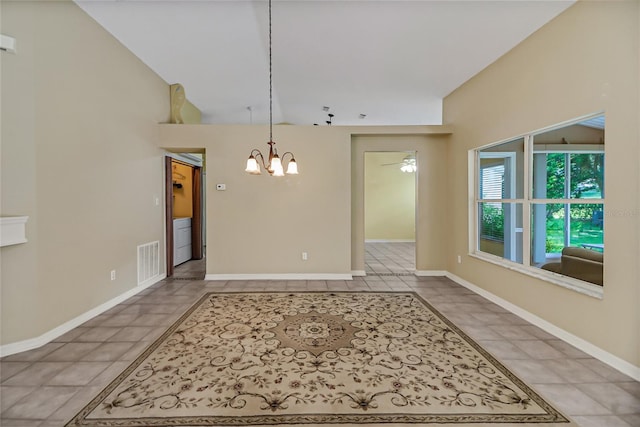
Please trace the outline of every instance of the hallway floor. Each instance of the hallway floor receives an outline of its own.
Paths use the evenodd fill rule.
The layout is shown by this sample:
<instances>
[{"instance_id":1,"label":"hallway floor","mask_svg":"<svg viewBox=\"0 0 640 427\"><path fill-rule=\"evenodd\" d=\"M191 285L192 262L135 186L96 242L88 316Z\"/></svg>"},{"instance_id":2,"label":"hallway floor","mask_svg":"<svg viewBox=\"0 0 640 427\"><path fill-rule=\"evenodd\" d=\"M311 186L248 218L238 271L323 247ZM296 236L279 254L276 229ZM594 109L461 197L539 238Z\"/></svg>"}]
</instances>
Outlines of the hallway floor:
<instances>
[{"instance_id":1,"label":"hallway floor","mask_svg":"<svg viewBox=\"0 0 640 427\"><path fill-rule=\"evenodd\" d=\"M367 252L367 266L382 274L355 278L351 281L298 280L294 281L202 281L204 261L192 261L177 267L175 278L163 280L106 312L37 349L9 356L0 360L1 385L0 390L1 415L0 422L1 427L35 426L62 426L96 395L205 292L290 290L295 291L413 291L418 293L542 395L582 427L640 427L640 383L444 277L418 277L406 274L412 267L406 257L391 247L376 244Z\"/></svg>"},{"instance_id":2,"label":"hallway floor","mask_svg":"<svg viewBox=\"0 0 640 427\"><path fill-rule=\"evenodd\" d=\"M415 271L415 242L393 242L389 243L379 242L367 242L365 245L365 272L368 274L389 275L393 274L398 275L412 275Z\"/></svg>"}]
</instances>

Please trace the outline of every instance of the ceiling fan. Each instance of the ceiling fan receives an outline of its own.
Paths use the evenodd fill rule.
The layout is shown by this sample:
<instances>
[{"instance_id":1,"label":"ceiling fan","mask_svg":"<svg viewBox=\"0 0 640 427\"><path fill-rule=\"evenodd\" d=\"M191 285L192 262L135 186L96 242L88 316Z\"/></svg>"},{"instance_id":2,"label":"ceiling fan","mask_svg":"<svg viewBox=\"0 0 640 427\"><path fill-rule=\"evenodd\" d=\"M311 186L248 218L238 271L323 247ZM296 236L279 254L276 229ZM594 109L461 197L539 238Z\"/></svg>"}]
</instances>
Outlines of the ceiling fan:
<instances>
[{"instance_id":1,"label":"ceiling fan","mask_svg":"<svg viewBox=\"0 0 640 427\"><path fill-rule=\"evenodd\" d=\"M382 166L400 165L401 172L412 173L417 171L417 163L416 158L414 154L410 154L405 157L401 162L396 162L392 163L382 164Z\"/></svg>"}]
</instances>

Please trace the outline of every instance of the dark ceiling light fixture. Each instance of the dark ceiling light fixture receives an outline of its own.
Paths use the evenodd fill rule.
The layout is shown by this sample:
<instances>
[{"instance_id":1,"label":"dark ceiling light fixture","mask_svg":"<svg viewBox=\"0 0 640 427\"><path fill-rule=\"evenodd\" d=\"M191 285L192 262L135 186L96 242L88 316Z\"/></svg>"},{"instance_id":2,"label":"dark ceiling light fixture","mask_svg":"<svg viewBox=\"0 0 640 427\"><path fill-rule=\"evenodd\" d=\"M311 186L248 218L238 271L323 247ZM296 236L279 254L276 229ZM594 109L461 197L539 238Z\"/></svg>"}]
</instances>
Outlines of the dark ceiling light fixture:
<instances>
[{"instance_id":1,"label":"dark ceiling light fixture","mask_svg":"<svg viewBox=\"0 0 640 427\"><path fill-rule=\"evenodd\" d=\"M329 118L325 123L330 126L332 125L332 120L334 116L335 115L331 113L327 113ZM330 108L331 107L325 106L323 106L322 109L325 112L329 112ZM313 125L318 127L318 123L314 123Z\"/></svg>"},{"instance_id":2,"label":"dark ceiling light fixture","mask_svg":"<svg viewBox=\"0 0 640 427\"><path fill-rule=\"evenodd\" d=\"M269 41L269 135L269 148L268 163L265 163L265 159L259 149L253 149L250 153L250 157L248 158L245 171L254 175L261 175L259 160L262 166L271 176L284 176L283 162L288 153L291 157L286 172L288 174L298 174L297 164L294 155L290 152L286 152L282 155L282 159L278 156L277 149L274 147L275 143L272 136L273 132L273 121L272 112L273 108L272 85L272 1L268 0L268 7Z\"/></svg>"},{"instance_id":3,"label":"dark ceiling light fixture","mask_svg":"<svg viewBox=\"0 0 640 427\"><path fill-rule=\"evenodd\" d=\"M330 126L332 125L332 120L334 116L334 114L330 113L328 114L329 120L326 121L326 124Z\"/></svg>"}]
</instances>

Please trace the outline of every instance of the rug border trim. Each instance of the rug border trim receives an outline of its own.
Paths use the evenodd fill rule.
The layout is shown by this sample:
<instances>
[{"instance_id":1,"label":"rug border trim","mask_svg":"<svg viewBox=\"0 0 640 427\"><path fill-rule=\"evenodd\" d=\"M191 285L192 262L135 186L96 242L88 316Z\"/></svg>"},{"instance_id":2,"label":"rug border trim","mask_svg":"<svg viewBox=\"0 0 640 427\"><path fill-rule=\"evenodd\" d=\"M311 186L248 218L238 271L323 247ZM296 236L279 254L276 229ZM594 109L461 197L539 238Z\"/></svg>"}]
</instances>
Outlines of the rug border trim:
<instances>
[{"instance_id":1,"label":"rug border trim","mask_svg":"<svg viewBox=\"0 0 640 427\"><path fill-rule=\"evenodd\" d=\"M455 419L461 421L464 416L476 419L470 423L492 422L502 424L506 421L495 421L495 416L519 417L520 423L566 423L570 427L573 421L557 409L543 398L533 389L502 363L415 291L373 291L369 292L345 291L285 291L246 291L206 292L170 326L158 337L132 362L80 410L65 426L152 426L148 420L159 420L166 425L166 418L149 417L145 418L130 418L96 419L86 418L123 380L145 360L195 311L211 296L219 295L266 294L379 294L408 295L415 297L430 310L444 323L465 340L467 344L476 350L499 370L504 375L523 391L546 413L542 414L460 414L393 414L394 419L380 420L381 423L451 423ZM329 424L336 423L328 420L334 416L341 417L340 424L348 417L367 418L360 421L347 421L347 423L363 424L370 423L372 417L384 415L385 414L317 414L313 415L295 414L274 416L275 422L266 424L261 421L262 425L291 424L298 422L283 422L283 418L309 416L316 423ZM256 426L261 424L247 423L250 419L262 418L267 419L269 415L239 417L227 416L210 416L170 417L176 422L180 422L177 426L184 425L178 420L183 420L190 425L216 425L210 422L227 422L231 419L238 421L242 421L224 425ZM404 417L423 417L418 421L400 421ZM494 417L494 420L475 418L479 416ZM210 424L196 424L205 421ZM450 417L451 421L442 421ZM122 421L126 424L117 424Z\"/></svg>"}]
</instances>

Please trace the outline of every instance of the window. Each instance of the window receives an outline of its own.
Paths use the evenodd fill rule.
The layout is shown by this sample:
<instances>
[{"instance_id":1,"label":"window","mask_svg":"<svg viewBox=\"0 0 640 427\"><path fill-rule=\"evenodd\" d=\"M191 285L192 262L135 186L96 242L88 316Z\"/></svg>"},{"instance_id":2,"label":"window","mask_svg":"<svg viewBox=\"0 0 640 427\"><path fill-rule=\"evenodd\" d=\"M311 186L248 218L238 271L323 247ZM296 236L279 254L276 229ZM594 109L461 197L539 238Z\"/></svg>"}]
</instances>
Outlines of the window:
<instances>
[{"instance_id":1,"label":"window","mask_svg":"<svg viewBox=\"0 0 640 427\"><path fill-rule=\"evenodd\" d=\"M604 142L604 115L598 115L540 132L528 134L518 138L472 151L475 166L474 203L472 214L476 219L471 245L472 252L482 256L486 254L521 265L523 269L557 279L559 274L569 279L568 283L579 284L576 280L601 285L604 253L604 169L605 165Z\"/></svg>"}]
</instances>

